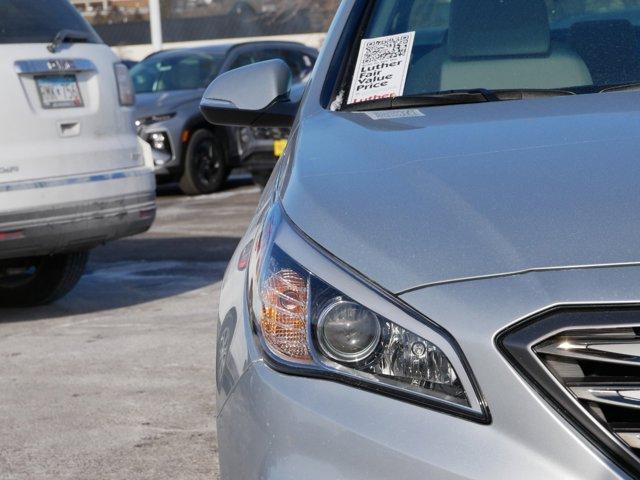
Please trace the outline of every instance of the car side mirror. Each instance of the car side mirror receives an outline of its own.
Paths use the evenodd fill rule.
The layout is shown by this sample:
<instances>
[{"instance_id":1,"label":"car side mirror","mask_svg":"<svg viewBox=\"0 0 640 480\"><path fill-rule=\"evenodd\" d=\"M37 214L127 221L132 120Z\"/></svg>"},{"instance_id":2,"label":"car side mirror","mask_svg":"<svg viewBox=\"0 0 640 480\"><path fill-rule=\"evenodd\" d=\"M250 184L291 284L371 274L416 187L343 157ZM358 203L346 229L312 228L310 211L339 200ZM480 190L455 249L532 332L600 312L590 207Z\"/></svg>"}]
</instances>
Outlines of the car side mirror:
<instances>
[{"instance_id":1,"label":"car side mirror","mask_svg":"<svg viewBox=\"0 0 640 480\"><path fill-rule=\"evenodd\" d=\"M229 71L215 79L209 86L203 96L200 106L201 112L209 122L216 125L239 126L275 127L291 127L296 116L299 104L299 99L292 100L291 93L292 74L288 65L282 60L277 59L257 63Z\"/></svg>"}]
</instances>

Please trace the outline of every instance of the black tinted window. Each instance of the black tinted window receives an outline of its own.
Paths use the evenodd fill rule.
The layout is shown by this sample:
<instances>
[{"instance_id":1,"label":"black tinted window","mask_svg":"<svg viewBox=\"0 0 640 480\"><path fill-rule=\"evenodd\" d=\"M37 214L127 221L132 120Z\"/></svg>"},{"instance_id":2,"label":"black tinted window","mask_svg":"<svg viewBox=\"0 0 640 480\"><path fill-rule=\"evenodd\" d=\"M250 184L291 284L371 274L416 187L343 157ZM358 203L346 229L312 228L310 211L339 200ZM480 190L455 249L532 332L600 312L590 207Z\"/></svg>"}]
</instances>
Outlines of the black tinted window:
<instances>
[{"instance_id":1,"label":"black tinted window","mask_svg":"<svg viewBox=\"0 0 640 480\"><path fill-rule=\"evenodd\" d=\"M0 0L0 43L50 43L60 30L72 30L90 33L90 41L96 43L100 40L87 23L67 0Z\"/></svg>"},{"instance_id":2,"label":"black tinted window","mask_svg":"<svg viewBox=\"0 0 640 480\"><path fill-rule=\"evenodd\" d=\"M167 53L151 57L133 67L130 72L132 77L136 93L145 93L205 88L217 75L223 60L222 56L204 53L184 54Z\"/></svg>"},{"instance_id":3,"label":"black tinted window","mask_svg":"<svg viewBox=\"0 0 640 480\"><path fill-rule=\"evenodd\" d=\"M290 50L284 52L283 60L285 60L290 67L293 75L294 81L298 82L303 80L312 72L315 62L315 58L308 54L300 51Z\"/></svg>"},{"instance_id":4,"label":"black tinted window","mask_svg":"<svg viewBox=\"0 0 640 480\"><path fill-rule=\"evenodd\" d=\"M231 65L230 69L234 69L242 67L263 61L269 60L274 58L278 58L278 56L273 56L273 50L252 50L239 54L235 61Z\"/></svg>"},{"instance_id":5,"label":"black tinted window","mask_svg":"<svg viewBox=\"0 0 640 480\"><path fill-rule=\"evenodd\" d=\"M283 49L262 49L247 52L240 54L230 67L230 69L238 68L258 62L275 59L281 59L289 65L292 71L294 81L301 81L312 71L316 59L305 53L293 50Z\"/></svg>"}]
</instances>

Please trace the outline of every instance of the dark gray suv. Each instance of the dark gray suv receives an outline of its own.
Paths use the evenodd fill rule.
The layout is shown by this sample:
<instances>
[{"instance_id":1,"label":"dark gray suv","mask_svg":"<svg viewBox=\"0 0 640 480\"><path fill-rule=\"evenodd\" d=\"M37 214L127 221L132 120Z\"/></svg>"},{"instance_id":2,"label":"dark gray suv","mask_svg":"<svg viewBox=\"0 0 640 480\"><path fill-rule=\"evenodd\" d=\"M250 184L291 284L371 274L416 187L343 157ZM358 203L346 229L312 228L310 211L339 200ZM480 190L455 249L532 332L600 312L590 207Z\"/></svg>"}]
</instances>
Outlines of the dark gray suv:
<instances>
[{"instance_id":1,"label":"dark gray suv","mask_svg":"<svg viewBox=\"0 0 640 480\"><path fill-rule=\"evenodd\" d=\"M294 82L303 82L311 73L318 54L316 50L295 42L254 42L250 43L227 44L158 52L149 56L130 70L136 92L136 123L139 135L152 146L158 182L178 181L181 189L185 194L194 195L215 192L223 186L229 172L258 151L263 155L271 156L271 167L276 163L275 153L288 132L272 131L260 133L259 141L234 127L218 127L208 124L202 116L198 107L205 88L214 78L227 71L265 60L282 58L293 71ZM262 183L262 179L270 174L262 160L253 174Z\"/></svg>"}]
</instances>

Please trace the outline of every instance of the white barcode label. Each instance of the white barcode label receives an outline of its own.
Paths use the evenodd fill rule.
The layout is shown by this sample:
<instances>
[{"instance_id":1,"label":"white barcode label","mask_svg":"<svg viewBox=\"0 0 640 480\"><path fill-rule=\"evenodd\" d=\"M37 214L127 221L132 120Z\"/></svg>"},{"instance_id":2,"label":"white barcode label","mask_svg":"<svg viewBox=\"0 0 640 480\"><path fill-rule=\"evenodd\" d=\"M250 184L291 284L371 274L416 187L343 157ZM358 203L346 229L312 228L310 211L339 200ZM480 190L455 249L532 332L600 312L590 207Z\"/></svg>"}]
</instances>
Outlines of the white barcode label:
<instances>
[{"instance_id":1,"label":"white barcode label","mask_svg":"<svg viewBox=\"0 0 640 480\"><path fill-rule=\"evenodd\" d=\"M361 45L348 100L348 105L372 100L390 98L403 95L415 36L415 31L401 34L371 39L362 40Z\"/></svg>"}]
</instances>

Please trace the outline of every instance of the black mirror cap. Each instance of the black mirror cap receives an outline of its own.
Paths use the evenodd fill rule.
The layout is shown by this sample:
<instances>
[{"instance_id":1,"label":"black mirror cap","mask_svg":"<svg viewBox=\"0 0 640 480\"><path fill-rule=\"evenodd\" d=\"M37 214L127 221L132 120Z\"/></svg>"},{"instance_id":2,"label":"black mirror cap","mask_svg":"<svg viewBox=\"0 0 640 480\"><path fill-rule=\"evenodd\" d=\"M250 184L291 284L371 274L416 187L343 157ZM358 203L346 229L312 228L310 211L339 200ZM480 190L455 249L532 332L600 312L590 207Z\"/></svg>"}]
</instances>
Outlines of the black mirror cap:
<instances>
[{"instance_id":1,"label":"black mirror cap","mask_svg":"<svg viewBox=\"0 0 640 480\"><path fill-rule=\"evenodd\" d=\"M270 127L291 128L296 117L299 106L299 102L294 102L288 99L277 100L264 110L243 110L218 104L209 104L204 101L200 104L200 109L203 115L208 122L214 125L232 126L239 127L247 126L252 127Z\"/></svg>"},{"instance_id":2,"label":"black mirror cap","mask_svg":"<svg viewBox=\"0 0 640 480\"><path fill-rule=\"evenodd\" d=\"M207 121L215 125L242 127L267 127L290 128L292 127L299 109L304 91L305 85L295 85L289 94L276 100L266 108L262 110L245 110L239 109L232 105L219 102L203 100L200 106L200 110Z\"/></svg>"}]
</instances>

